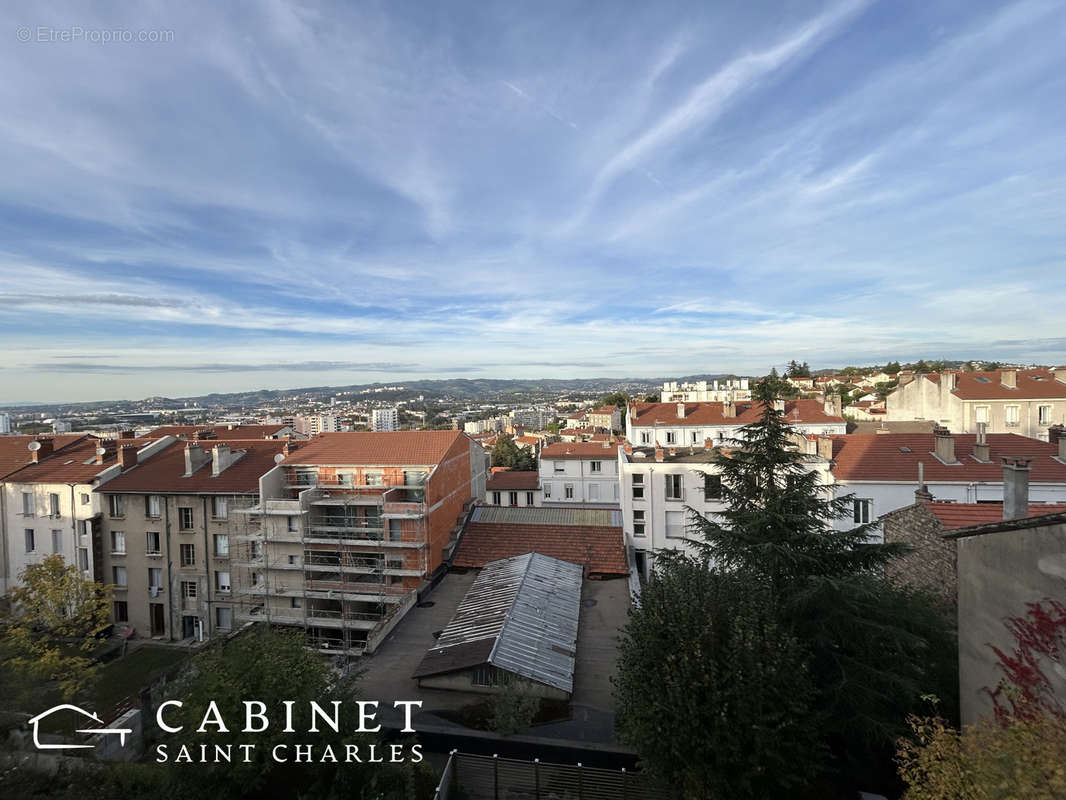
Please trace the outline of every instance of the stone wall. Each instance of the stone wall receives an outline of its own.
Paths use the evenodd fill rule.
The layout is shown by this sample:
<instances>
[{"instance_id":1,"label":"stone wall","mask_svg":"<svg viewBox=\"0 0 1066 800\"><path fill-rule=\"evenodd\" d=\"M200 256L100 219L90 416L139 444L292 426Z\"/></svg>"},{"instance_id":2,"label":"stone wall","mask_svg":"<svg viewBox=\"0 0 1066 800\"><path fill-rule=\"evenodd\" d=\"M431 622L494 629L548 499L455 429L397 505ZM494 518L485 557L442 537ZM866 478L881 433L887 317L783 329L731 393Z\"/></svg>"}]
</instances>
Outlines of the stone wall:
<instances>
[{"instance_id":1,"label":"stone wall","mask_svg":"<svg viewBox=\"0 0 1066 800\"><path fill-rule=\"evenodd\" d=\"M944 539L942 525L922 500L914 504L886 514L882 517L884 542L900 542L910 545L913 551L889 563L886 567L886 576L897 584L915 586L930 590L953 605L956 603L957 585L956 545L954 541Z\"/></svg>"}]
</instances>

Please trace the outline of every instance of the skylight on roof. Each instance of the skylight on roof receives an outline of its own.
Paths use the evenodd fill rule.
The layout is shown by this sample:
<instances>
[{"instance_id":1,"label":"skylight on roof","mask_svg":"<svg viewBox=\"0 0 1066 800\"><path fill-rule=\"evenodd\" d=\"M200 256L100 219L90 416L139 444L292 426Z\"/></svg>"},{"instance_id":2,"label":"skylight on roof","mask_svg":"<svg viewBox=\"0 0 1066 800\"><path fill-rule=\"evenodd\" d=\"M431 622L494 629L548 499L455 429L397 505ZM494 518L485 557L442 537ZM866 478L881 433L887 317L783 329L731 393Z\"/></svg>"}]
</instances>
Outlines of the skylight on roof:
<instances>
[{"instance_id":1,"label":"skylight on roof","mask_svg":"<svg viewBox=\"0 0 1066 800\"><path fill-rule=\"evenodd\" d=\"M900 446L899 448L900 452L904 453L908 453L912 452L911 448L908 446Z\"/></svg>"},{"instance_id":2,"label":"skylight on roof","mask_svg":"<svg viewBox=\"0 0 1066 800\"><path fill-rule=\"evenodd\" d=\"M991 383L991 380L987 378L982 376L979 376L974 379L978 382L987 383Z\"/></svg>"}]
</instances>

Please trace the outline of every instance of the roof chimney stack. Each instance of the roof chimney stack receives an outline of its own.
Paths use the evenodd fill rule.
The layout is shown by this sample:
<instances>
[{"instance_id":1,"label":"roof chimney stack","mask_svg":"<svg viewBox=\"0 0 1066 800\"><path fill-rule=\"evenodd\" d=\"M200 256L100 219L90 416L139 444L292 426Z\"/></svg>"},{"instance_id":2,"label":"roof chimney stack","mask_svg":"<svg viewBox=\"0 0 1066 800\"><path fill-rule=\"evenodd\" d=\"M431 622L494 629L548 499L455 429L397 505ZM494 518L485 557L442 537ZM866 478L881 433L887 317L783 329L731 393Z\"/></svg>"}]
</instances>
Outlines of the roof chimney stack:
<instances>
[{"instance_id":1,"label":"roof chimney stack","mask_svg":"<svg viewBox=\"0 0 1066 800\"><path fill-rule=\"evenodd\" d=\"M123 471L124 471L138 464L138 449L136 445L123 445L118 448L117 455L118 463Z\"/></svg>"},{"instance_id":2,"label":"roof chimney stack","mask_svg":"<svg viewBox=\"0 0 1066 800\"><path fill-rule=\"evenodd\" d=\"M828 461L831 461L833 457L833 438L825 436L820 436L817 440L817 454Z\"/></svg>"},{"instance_id":3,"label":"roof chimney stack","mask_svg":"<svg viewBox=\"0 0 1066 800\"><path fill-rule=\"evenodd\" d=\"M990 461L990 448L986 438L986 423L980 421L977 425L977 432L973 451L973 455L976 460L986 463Z\"/></svg>"},{"instance_id":4,"label":"roof chimney stack","mask_svg":"<svg viewBox=\"0 0 1066 800\"><path fill-rule=\"evenodd\" d=\"M1022 457L1013 458L1003 457L1002 461L1003 467L1004 490L1003 517L1006 520L1023 518L1028 516L1028 509L1030 466L1031 459Z\"/></svg>"},{"instance_id":5,"label":"roof chimney stack","mask_svg":"<svg viewBox=\"0 0 1066 800\"><path fill-rule=\"evenodd\" d=\"M920 501L931 502L934 496L928 490L924 482L924 462L918 462L918 487L915 493L916 502Z\"/></svg>"},{"instance_id":6,"label":"roof chimney stack","mask_svg":"<svg viewBox=\"0 0 1066 800\"><path fill-rule=\"evenodd\" d=\"M656 445L654 452L655 460L658 462L664 462L665 453L661 446Z\"/></svg>"},{"instance_id":7,"label":"roof chimney stack","mask_svg":"<svg viewBox=\"0 0 1066 800\"><path fill-rule=\"evenodd\" d=\"M946 464L953 464L957 463L955 452L955 441L953 436L947 428L938 426L934 428L935 448L934 453L940 460Z\"/></svg>"},{"instance_id":8,"label":"roof chimney stack","mask_svg":"<svg viewBox=\"0 0 1066 800\"><path fill-rule=\"evenodd\" d=\"M736 405L732 398L723 402L722 409L723 418L732 419L736 417Z\"/></svg>"},{"instance_id":9,"label":"roof chimney stack","mask_svg":"<svg viewBox=\"0 0 1066 800\"><path fill-rule=\"evenodd\" d=\"M686 415L686 406L684 402L678 402L677 405L677 418L684 419Z\"/></svg>"},{"instance_id":10,"label":"roof chimney stack","mask_svg":"<svg viewBox=\"0 0 1066 800\"><path fill-rule=\"evenodd\" d=\"M31 463L35 464L48 457L54 452L54 440L50 438L38 438L30 443Z\"/></svg>"},{"instance_id":11,"label":"roof chimney stack","mask_svg":"<svg viewBox=\"0 0 1066 800\"><path fill-rule=\"evenodd\" d=\"M1049 428L1049 442L1058 446L1058 451L1057 456L1061 461L1066 461L1066 427L1061 424L1057 424Z\"/></svg>"},{"instance_id":12,"label":"roof chimney stack","mask_svg":"<svg viewBox=\"0 0 1066 800\"><path fill-rule=\"evenodd\" d=\"M211 459L210 455L203 451L200 445L196 442L189 442L185 448L185 472L184 477L190 477L197 470Z\"/></svg>"},{"instance_id":13,"label":"roof chimney stack","mask_svg":"<svg viewBox=\"0 0 1066 800\"><path fill-rule=\"evenodd\" d=\"M1002 385L1008 388L1017 389L1017 371L1012 369L1010 370L1001 370L1001 381Z\"/></svg>"},{"instance_id":14,"label":"roof chimney stack","mask_svg":"<svg viewBox=\"0 0 1066 800\"><path fill-rule=\"evenodd\" d=\"M784 413L785 409L785 403L784 399L775 399L773 402L773 407L775 411L780 413Z\"/></svg>"}]
</instances>

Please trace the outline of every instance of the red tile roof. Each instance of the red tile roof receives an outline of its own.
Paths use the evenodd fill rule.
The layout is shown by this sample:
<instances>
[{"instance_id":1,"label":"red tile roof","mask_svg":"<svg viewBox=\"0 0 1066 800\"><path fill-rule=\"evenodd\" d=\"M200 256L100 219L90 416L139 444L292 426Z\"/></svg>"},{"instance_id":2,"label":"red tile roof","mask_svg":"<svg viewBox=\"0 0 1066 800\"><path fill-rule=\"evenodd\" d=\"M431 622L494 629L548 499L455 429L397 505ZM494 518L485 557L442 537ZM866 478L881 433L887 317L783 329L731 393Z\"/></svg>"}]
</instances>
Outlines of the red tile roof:
<instances>
[{"instance_id":1,"label":"red tile roof","mask_svg":"<svg viewBox=\"0 0 1066 800\"><path fill-rule=\"evenodd\" d=\"M556 442L543 447L540 456L542 460L587 459L604 460L617 458L617 445L608 442L606 448L603 441L594 442Z\"/></svg>"},{"instance_id":2,"label":"red tile roof","mask_svg":"<svg viewBox=\"0 0 1066 800\"><path fill-rule=\"evenodd\" d=\"M486 483L486 489L495 491L506 490L537 490L539 473L535 471L494 470Z\"/></svg>"},{"instance_id":3,"label":"red tile roof","mask_svg":"<svg viewBox=\"0 0 1066 800\"><path fill-rule=\"evenodd\" d=\"M638 403L633 406L632 425L636 427L662 425L680 426L741 425L754 422L761 417L761 406L754 402L736 402L736 418L726 418L723 414L723 402L685 403L685 415L682 419L677 413L678 403ZM844 423L844 418L825 414L823 402L814 398L785 401L785 420L791 423Z\"/></svg>"},{"instance_id":4,"label":"red tile roof","mask_svg":"<svg viewBox=\"0 0 1066 800\"><path fill-rule=\"evenodd\" d=\"M365 465L424 465L429 466L438 464L457 441L468 437L459 430L432 431L358 432L323 433L300 445L285 461L285 465L331 465L342 466Z\"/></svg>"},{"instance_id":5,"label":"red tile roof","mask_svg":"<svg viewBox=\"0 0 1066 800\"><path fill-rule=\"evenodd\" d=\"M0 478L22 468L31 463L31 456L27 446L38 437L26 435L0 435ZM85 434L69 434L50 437L53 441L54 450L59 450L85 438Z\"/></svg>"},{"instance_id":6,"label":"red tile roof","mask_svg":"<svg viewBox=\"0 0 1066 800\"><path fill-rule=\"evenodd\" d=\"M219 438L261 439L271 437L289 426L275 424L273 425L174 425L162 426L151 431L147 435L152 438L159 438L165 435L170 435L180 438L192 439L198 431L209 431Z\"/></svg>"},{"instance_id":7,"label":"red tile roof","mask_svg":"<svg viewBox=\"0 0 1066 800\"><path fill-rule=\"evenodd\" d=\"M1001 457L1032 457L1030 481L1066 483L1066 465L1054 458L1057 454L1057 445L1014 434L988 434L989 462L985 464L972 458L975 434L954 434L957 465L946 465L933 455L935 438L933 433L897 433L893 434L852 434L834 437L834 476L841 480L882 481L916 481L919 461L923 466L926 482L986 481L1002 482Z\"/></svg>"},{"instance_id":8,"label":"red tile roof","mask_svg":"<svg viewBox=\"0 0 1066 800\"><path fill-rule=\"evenodd\" d=\"M940 522L945 531L983 524L1003 521L1003 507L1001 503L987 503L973 504L938 502L927 503L928 508ZM1066 504L1050 504L1046 505L1029 505L1028 517L1066 512Z\"/></svg>"},{"instance_id":9,"label":"red tile roof","mask_svg":"<svg viewBox=\"0 0 1066 800\"><path fill-rule=\"evenodd\" d=\"M155 440L142 438L135 439L103 440L93 438L81 440L55 451L51 456L43 459L37 464L30 464L9 475L6 480L13 483L75 483L90 484L96 475L117 463L117 446L133 445L140 449ZM107 451L101 464L96 463L96 450L103 446Z\"/></svg>"},{"instance_id":10,"label":"red tile roof","mask_svg":"<svg viewBox=\"0 0 1066 800\"><path fill-rule=\"evenodd\" d=\"M212 477L212 467L210 459L189 477L185 477L185 449L189 442L179 441L97 488L96 492L107 493L197 494L258 494L259 478L276 465L275 456L282 452L284 441L257 439L247 440L221 439L201 441L200 446L209 457L212 447L221 444L230 446L231 451L244 451L245 455L226 468L216 477Z\"/></svg>"},{"instance_id":11,"label":"red tile roof","mask_svg":"<svg viewBox=\"0 0 1066 800\"><path fill-rule=\"evenodd\" d=\"M622 530L618 527L541 525L471 522L464 533L454 561L454 566L479 568L492 561L533 552L588 567L590 573L605 575L628 575Z\"/></svg>"},{"instance_id":12,"label":"red tile roof","mask_svg":"<svg viewBox=\"0 0 1066 800\"><path fill-rule=\"evenodd\" d=\"M1056 380L1054 371L1047 369L1018 369L1016 373L1017 388L1013 389L1002 385L1002 375L1005 370L993 371L963 372L956 373L957 386L953 394L963 400L1000 399L1045 399L1066 398L1066 382ZM937 383L942 376L933 374L925 376Z\"/></svg>"}]
</instances>

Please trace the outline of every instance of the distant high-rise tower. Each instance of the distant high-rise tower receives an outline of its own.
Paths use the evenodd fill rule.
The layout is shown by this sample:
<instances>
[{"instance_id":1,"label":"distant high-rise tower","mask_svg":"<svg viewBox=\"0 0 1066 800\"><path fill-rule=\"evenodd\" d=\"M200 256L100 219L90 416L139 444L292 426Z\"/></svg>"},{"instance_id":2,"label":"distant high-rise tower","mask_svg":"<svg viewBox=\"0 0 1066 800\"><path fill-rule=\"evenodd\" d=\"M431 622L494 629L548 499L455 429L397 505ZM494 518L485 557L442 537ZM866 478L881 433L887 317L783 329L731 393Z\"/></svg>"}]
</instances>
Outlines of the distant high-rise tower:
<instances>
[{"instance_id":1,"label":"distant high-rise tower","mask_svg":"<svg viewBox=\"0 0 1066 800\"><path fill-rule=\"evenodd\" d=\"M371 429L374 431L394 431L399 429L398 409L394 407L390 408L373 409L371 417Z\"/></svg>"},{"instance_id":2,"label":"distant high-rise tower","mask_svg":"<svg viewBox=\"0 0 1066 800\"><path fill-rule=\"evenodd\" d=\"M11 431L11 423L9 414L5 413L0 413L0 434L9 434Z\"/></svg>"}]
</instances>

